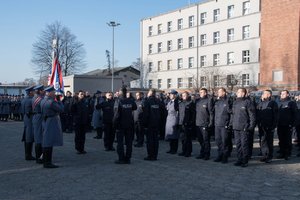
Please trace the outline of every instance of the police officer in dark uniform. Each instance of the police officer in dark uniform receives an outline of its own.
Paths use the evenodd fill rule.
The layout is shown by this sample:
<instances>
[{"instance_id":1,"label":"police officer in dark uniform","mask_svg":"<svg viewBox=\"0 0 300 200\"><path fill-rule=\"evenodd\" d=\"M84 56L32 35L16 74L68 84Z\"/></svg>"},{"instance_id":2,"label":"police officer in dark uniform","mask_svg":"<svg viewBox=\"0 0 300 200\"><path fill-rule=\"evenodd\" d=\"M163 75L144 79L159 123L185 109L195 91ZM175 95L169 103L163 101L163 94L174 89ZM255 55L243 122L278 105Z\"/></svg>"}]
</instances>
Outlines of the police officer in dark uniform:
<instances>
[{"instance_id":1,"label":"police officer in dark uniform","mask_svg":"<svg viewBox=\"0 0 300 200\"><path fill-rule=\"evenodd\" d=\"M63 120L65 123L64 125L62 124L64 126L63 129L66 133L72 133L73 131L73 117L71 111L71 105L73 100L72 95L73 94L69 91L67 91L65 96L62 102L63 102L64 106L64 111L63 115L65 119Z\"/></svg>"},{"instance_id":2,"label":"police officer in dark uniform","mask_svg":"<svg viewBox=\"0 0 300 200\"><path fill-rule=\"evenodd\" d=\"M49 86L43 90L46 92L46 95L41 102L41 108L43 119L43 144L42 142L43 150L43 162L44 168L57 168L58 166L53 164L52 161L53 146L62 146L63 144L63 136L61 124L60 113L63 112L64 108L59 95L56 96L54 86Z\"/></svg>"},{"instance_id":3,"label":"police officer in dark uniform","mask_svg":"<svg viewBox=\"0 0 300 200\"><path fill-rule=\"evenodd\" d=\"M195 123L196 110L195 109L195 104L191 99L188 92L186 91L182 93L182 100L179 104L179 124L181 132L182 146L182 152L178 155L181 156L190 157L192 152L192 141L193 127Z\"/></svg>"},{"instance_id":4,"label":"police officer in dark uniform","mask_svg":"<svg viewBox=\"0 0 300 200\"><path fill-rule=\"evenodd\" d=\"M144 102L144 104L142 108L143 110L142 122L142 126L145 128L145 132L147 140L147 150L148 156L143 159L145 160L153 161L157 160L159 144L159 132L161 120L163 116L163 106L160 101L160 100L156 98L156 92L154 89L150 89L148 93L148 97Z\"/></svg>"},{"instance_id":5,"label":"police officer in dark uniform","mask_svg":"<svg viewBox=\"0 0 300 200\"><path fill-rule=\"evenodd\" d=\"M114 110L114 114L113 123L116 130L117 140L117 151L119 159L114 162L117 164L130 164L130 161L132 153L132 145L134 134L134 126L133 111L137 109L137 106L135 102L130 98L126 98L127 89L124 87L120 89L119 94L119 98L115 100ZM124 152L124 139L125 137L126 152Z\"/></svg>"},{"instance_id":6,"label":"police officer in dark uniform","mask_svg":"<svg viewBox=\"0 0 300 200\"><path fill-rule=\"evenodd\" d=\"M200 155L195 158L200 159L209 160L210 156L210 151L211 147L210 142L210 134L209 129L213 127L214 112L213 111L213 102L212 98L208 97L207 90L206 88L201 88L199 91L200 97L196 102L196 125L197 137L201 147Z\"/></svg>"},{"instance_id":7,"label":"police officer in dark uniform","mask_svg":"<svg viewBox=\"0 0 300 200\"><path fill-rule=\"evenodd\" d=\"M107 92L106 95L106 97L104 101L97 105L96 104L96 109L102 109L103 117L103 121L104 139L104 143L105 151L113 151L116 149L113 147L113 143L115 138L115 131L113 127L114 106L115 101L114 101L112 92Z\"/></svg>"},{"instance_id":8,"label":"police officer in dark uniform","mask_svg":"<svg viewBox=\"0 0 300 200\"><path fill-rule=\"evenodd\" d=\"M136 138L136 144L133 146L138 147L142 147L144 142L144 129L142 126L143 108L142 109L144 100L143 97L143 93L141 92L137 92L136 94L136 98L135 102L137 106L137 110L134 111L134 127Z\"/></svg>"},{"instance_id":9,"label":"police officer in dark uniform","mask_svg":"<svg viewBox=\"0 0 300 200\"><path fill-rule=\"evenodd\" d=\"M42 126L43 118L41 112L41 102L44 97L44 93L43 91L44 87L43 85L39 85L34 88L35 92L35 94L33 98L32 99L32 104L33 118L32 120L34 137L35 145L36 163L40 164L42 163L42 159L40 158L42 154L42 137L43 139Z\"/></svg>"},{"instance_id":10,"label":"police officer in dark uniform","mask_svg":"<svg viewBox=\"0 0 300 200\"><path fill-rule=\"evenodd\" d=\"M270 163L273 157L273 148L274 132L277 125L278 115L278 105L275 101L271 99L272 95L272 91L270 90L265 90L262 95L261 100L257 106L257 123L259 131L259 135L261 138L261 152L263 157L259 160L262 162Z\"/></svg>"},{"instance_id":11,"label":"police officer in dark uniform","mask_svg":"<svg viewBox=\"0 0 300 200\"><path fill-rule=\"evenodd\" d=\"M89 123L89 106L85 100L84 93L84 92L80 90L77 98L75 98L71 106L71 108L72 114L74 118L75 130L75 149L77 150L77 154L85 154L86 152L84 148L86 131L88 129Z\"/></svg>"},{"instance_id":12,"label":"police officer in dark uniform","mask_svg":"<svg viewBox=\"0 0 300 200\"><path fill-rule=\"evenodd\" d=\"M35 159L32 155L32 151L34 139L33 129L32 122L33 113L32 108L32 98L34 94L33 91L34 86L31 86L27 88L26 87L25 91L27 95L22 101L21 104L22 108L22 112L24 116L24 128L23 137L22 141L24 141L25 147L25 160L35 160Z\"/></svg>"},{"instance_id":13,"label":"police officer in dark uniform","mask_svg":"<svg viewBox=\"0 0 300 200\"><path fill-rule=\"evenodd\" d=\"M218 162L226 163L228 162L229 152L229 148L231 137L229 136L231 127L229 126L231 113L232 111L232 103L226 94L226 89L221 87L218 91L218 97L215 103L214 108L215 116L214 114L215 135L215 139L218 149L218 157L213 161Z\"/></svg>"},{"instance_id":14,"label":"police officer in dark uniform","mask_svg":"<svg viewBox=\"0 0 300 200\"><path fill-rule=\"evenodd\" d=\"M292 130L295 124L297 106L295 102L290 99L289 91L287 90L282 90L280 96L280 100L278 106L279 106L278 119L277 131L279 142L280 151L280 155L276 157L279 159L283 158L287 161L291 154L292 146Z\"/></svg>"},{"instance_id":15,"label":"police officer in dark uniform","mask_svg":"<svg viewBox=\"0 0 300 200\"><path fill-rule=\"evenodd\" d=\"M255 108L250 99L246 97L247 91L245 88L240 88L237 92L237 97L235 101L233 103L232 114L230 122L230 126L232 126L234 133L235 140L237 152L237 157L238 159L237 162L233 165L238 166L247 167L248 165L249 153L249 136L250 132L255 128L256 115L255 117Z\"/></svg>"}]
</instances>

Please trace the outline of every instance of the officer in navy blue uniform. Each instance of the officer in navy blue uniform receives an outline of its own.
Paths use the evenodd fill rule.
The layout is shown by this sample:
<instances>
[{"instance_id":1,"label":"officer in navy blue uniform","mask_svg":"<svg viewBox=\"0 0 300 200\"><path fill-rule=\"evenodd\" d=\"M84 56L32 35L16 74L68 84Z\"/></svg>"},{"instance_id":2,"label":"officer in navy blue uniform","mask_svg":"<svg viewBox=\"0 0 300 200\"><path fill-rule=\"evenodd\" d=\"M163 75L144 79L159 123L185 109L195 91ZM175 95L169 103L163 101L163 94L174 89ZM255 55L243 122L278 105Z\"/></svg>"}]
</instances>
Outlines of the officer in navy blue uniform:
<instances>
[{"instance_id":1,"label":"officer in navy blue uniform","mask_svg":"<svg viewBox=\"0 0 300 200\"><path fill-rule=\"evenodd\" d=\"M134 134L134 126L133 111L137 109L137 106L133 99L129 98L126 98L127 89L124 87L120 89L119 94L119 98L115 100L114 109L114 116L113 120L114 128L116 129L117 139L117 148L118 158L120 158L114 162L117 164L130 164L130 161L132 153L132 145ZM126 152L124 152L124 139L125 137Z\"/></svg>"},{"instance_id":2,"label":"officer in navy blue uniform","mask_svg":"<svg viewBox=\"0 0 300 200\"><path fill-rule=\"evenodd\" d=\"M103 114L103 121L104 139L104 143L105 151L115 151L115 147L114 149L113 144L115 137L115 131L113 127L114 106L115 101L114 101L112 92L108 92L107 94L106 92L106 97L104 101L97 105L96 104L96 109L101 109Z\"/></svg>"},{"instance_id":3,"label":"officer in navy blue uniform","mask_svg":"<svg viewBox=\"0 0 300 200\"><path fill-rule=\"evenodd\" d=\"M40 164L42 163L42 159L40 158L42 154L42 137L43 139L42 130L42 126L43 118L41 112L41 102L44 97L44 93L43 91L44 87L43 85L39 85L34 88L35 92L35 94L32 100L33 119L32 120L34 136L35 145L36 163Z\"/></svg>"},{"instance_id":4,"label":"officer in navy blue uniform","mask_svg":"<svg viewBox=\"0 0 300 200\"><path fill-rule=\"evenodd\" d=\"M296 114L297 110L297 106L295 102L290 99L289 91L287 90L282 90L280 96L280 100L278 106L279 106L278 119L277 131L279 142L280 151L280 155L276 157L279 159L283 158L287 161L291 154L292 146L292 130L295 125Z\"/></svg>"},{"instance_id":5,"label":"officer in navy blue uniform","mask_svg":"<svg viewBox=\"0 0 300 200\"><path fill-rule=\"evenodd\" d=\"M24 116L24 129L22 141L24 141L25 147L25 160L35 160L35 159L32 155L32 151L34 139L33 129L32 122L33 113L32 108L32 98L34 94L33 91L34 86L31 86L25 89L25 91L27 96L21 101L22 112Z\"/></svg>"},{"instance_id":6,"label":"officer in navy blue uniform","mask_svg":"<svg viewBox=\"0 0 300 200\"><path fill-rule=\"evenodd\" d=\"M273 100L272 99L272 91L270 90L265 90L262 95L261 100L258 104L257 107L257 123L259 131L259 135L261 139L261 152L263 157L259 160L262 162L270 163L273 157L273 148L274 132L277 125L278 115L278 104Z\"/></svg>"},{"instance_id":7,"label":"officer in navy blue uniform","mask_svg":"<svg viewBox=\"0 0 300 200\"><path fill-rule=\"evenodd\" d=\"M42 142L43 150L43 162L44 168L57 168L58 166L53 164L52 162L52 158L53 146L62 146L63 144L63 136L60 115L60 113L62 113L64 109L63 103L62 103L59 95L56 96L54 86L49 86L43 90L46 92L46 95L41 102L41 108L43 119L43 144Z\"/></svg>"},{"instance_id":8,"label":"officer in navy blue uniform","mask_svg":"<svg viewBox=\"0 0 300 200\"><path fill-rule=\"evenodd\" d=\"M199 91L200 97L196 102L196 128L198 140L201 146L200 155L195 158L200 159L209 160L210 156L210 151L211 147L210 142L210 134L209 129L213 127L214 112L213 111L213 99L209 97L208 98L207 89L202 87Z\"/></svg>"},{"instance_id":9,"label":"officer in navy blue uniform","mask_svg":"<svg viewBox=\"0 0 300 200\"><path fill-rule=\"evenodd\" d=\"M228 161L229 154L230 148L229 148L231 137L229 136L230 132L229 132L231 127L229 127L231 113L232 111L232 103L226 94L226 89L221 87L218 91L218 97L214 105L214 110L215 114L214 116L215 134L215 138L218 149L218 157L213 161L218 162L227 163Z\"/></svg>"},{"instance_id":10,"label":"officer in navy blue uniform","mask_svg":"<svg viewBox=\"0 0 300 200\"><path fill-rule=\"evenodd\" d=\"M77 150L77 154L85 154L86 152L84 148L85 146L86 132L89 127L89 106L85 100L84 93L83 91L79 91L78 95L79 96L73 100L71 107L71 111L74 119L75 133L75 149Z\"/></svg>"},{"instance_id":11,"label":"officer in navy blue uniform","mask_svg":"<svg viewBox=\"0 0 300 200\"><path fill-rule=\"evenodd\" d=\"M196 111L195 108L195 104L191 99L188 92L186 91L182 93L182 100L179 104L179 124L181 132L182 148L182 152L178 155L181 156L190 157L192 152L192 139L193 129L195 122Z\"/></svg>"},{"instance_id":12,"label":"officer in navy blue uniform","mask_svg":"<svg viewBox=\"0 0 300 200\"><path fill-rule=\"evenodd\" d=\"M147 140L147 152L148 156L143 159L145 160L153 161L157 160L159 144L159 132L161 121L162 118L164 113L163 110L163 105L157 97L156 99L156 92L154 89L150 89L147 96L149 98L145 99L143 107L142 125L145 129L145 132Z\"/></svg>"},{"instance_id":13,"label":"officer in navy blue uniform","mask_svg":"<svg viewBox=\"0 0 300 200\"><path fill-rule=\"evenodd\" d=\"M249 153L249 135L251 131L255 128L255 123L256 119L255 112L255 108L250 99L246 97L247 91L245 88L240 88L237 92L237 97L235 101L233 103L232 111L232 115L230 121L230 126L232 126L234 133L235 140L237 152L237 162L233 165L238 166L247 167L248 165Z\"/></svg>"}]
</instances>

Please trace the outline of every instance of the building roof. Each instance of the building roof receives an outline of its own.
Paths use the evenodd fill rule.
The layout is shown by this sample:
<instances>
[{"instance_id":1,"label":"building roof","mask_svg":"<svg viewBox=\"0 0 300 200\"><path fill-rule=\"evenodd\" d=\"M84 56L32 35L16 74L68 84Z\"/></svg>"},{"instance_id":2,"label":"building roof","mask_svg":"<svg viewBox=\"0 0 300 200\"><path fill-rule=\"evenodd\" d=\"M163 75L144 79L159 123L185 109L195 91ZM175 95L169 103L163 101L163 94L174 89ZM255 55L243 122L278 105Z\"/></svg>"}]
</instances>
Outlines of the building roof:
<instances>
[{"instance_id":1,"label":"building roof","mask_svg":"<svg viewBox=\"0 0 300 200\"><path fill-rule=\"evenodd\" d=\"M138 75L140 75L140 71L136 69L131 66L126 66L128 67L115 67L113 71L114 71L114 75L118 74L120 72L124 72L129 71ZM111 72L107 69L97 69L83 74L83 75L87 75L104 76L111 76Z\"/></svg>"}]
</instances>

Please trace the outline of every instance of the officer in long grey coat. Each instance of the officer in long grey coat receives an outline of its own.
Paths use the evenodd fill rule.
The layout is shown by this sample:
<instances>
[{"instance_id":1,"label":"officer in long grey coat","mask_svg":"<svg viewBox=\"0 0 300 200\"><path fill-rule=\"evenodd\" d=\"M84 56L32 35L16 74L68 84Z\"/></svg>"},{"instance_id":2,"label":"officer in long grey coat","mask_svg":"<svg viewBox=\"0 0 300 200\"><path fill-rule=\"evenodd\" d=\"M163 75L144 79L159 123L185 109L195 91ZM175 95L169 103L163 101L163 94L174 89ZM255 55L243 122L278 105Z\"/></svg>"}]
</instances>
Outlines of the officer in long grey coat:
<instances>
[{"instance_id":1,"label":"officer in long grey coat","mask_svg":"<svg viewBox=\"0 0 300 200\"><path fill-rule=\"evenodd\" d=\"M178 99L176 98L177 92L178 91L172 90L171 90L169 94L170 94L170 100L166 106L166 108L168 112L167 119L166 118L165 138L168 142L169 140L170 150L166 152L168 153L173 154L176 154L178 149L179 129L178 131L179 114L178 116L179 106Z\"/></svg>"},{"instance_id":2,"label":"officer in long grey coat","mask_svg":"<svg viewBox=\"0 0 300 200\"><path fill-rule=\"evenodd\" d=\"M61 96L55 96L55 90L53 86L48 86L50 87L45 88L46 95L42 101L41 102L41 108L43 119L43 140L42 144L43 148L43 158L44 168L56 168L59 166L52 164L52 156L53 146L62 146L63 144L63 136L60 117L60 113L64 111L64 107L62 103L59 98Z\"/></svg>"},{"instance_id":3,"label":"officer in long grey coat","mask_svg":"<svg viewBox=\"0 0 300 200\"><path fill-rule=\"evenodd\" d=\"M43 91L44 87L43 85L39 85L34 88L35 92L35 94L33 98L32 99L32 103L33 117L32 121L34 137L35 145L36 163L42 164L42 159L40 159L40 158L42 154L42 126L43 118L41 112L41 102L45 93Z\"/></svg>"},{"instance_id":4,"label":"officer in long grey coat","mask_svg":"<svg viewBox=\"0 0 300 200\"><path fill-rule=\"evenodd\" d=\"M33 86L26 88L25 91L27 95L21 102L22 112L24 116L24 128L22 141L24 141L25 147L25 160L35 160L35 159L32 155L32 150L34 139L33 129L32 122L33 113L32 110L32 104L33 90L34 86Z\"/></svg>"}]
</instances>

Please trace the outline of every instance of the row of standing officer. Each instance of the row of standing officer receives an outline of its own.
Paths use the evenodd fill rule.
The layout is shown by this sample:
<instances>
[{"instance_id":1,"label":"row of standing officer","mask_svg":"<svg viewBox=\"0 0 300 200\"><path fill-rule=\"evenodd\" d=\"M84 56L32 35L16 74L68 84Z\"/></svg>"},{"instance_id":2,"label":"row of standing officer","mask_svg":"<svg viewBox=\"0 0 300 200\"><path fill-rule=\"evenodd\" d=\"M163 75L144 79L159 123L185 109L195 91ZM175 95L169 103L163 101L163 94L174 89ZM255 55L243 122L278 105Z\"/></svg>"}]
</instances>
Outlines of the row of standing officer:
<instances>
[{"instance_id":1,"label":"row of standing officer","mask_svg":"<svg viewBox=\"0 0 300 200\"><path fill-rule=\"evenodd\" d=\"M22 118L21 113L21 104L22 96L20 95L16 95L0 94L0 121L8 121L8 119L19 120L23 119Z\"/></svg>"}]
</instances>

